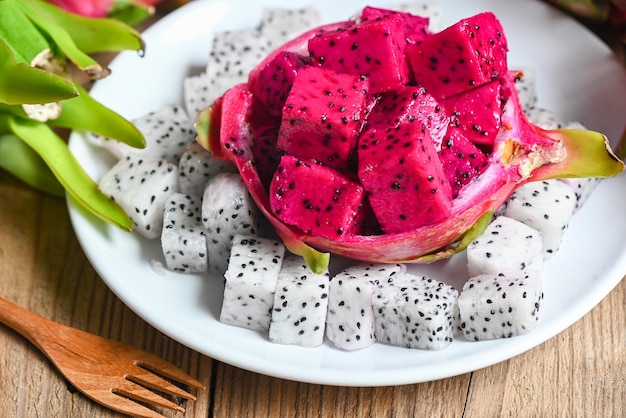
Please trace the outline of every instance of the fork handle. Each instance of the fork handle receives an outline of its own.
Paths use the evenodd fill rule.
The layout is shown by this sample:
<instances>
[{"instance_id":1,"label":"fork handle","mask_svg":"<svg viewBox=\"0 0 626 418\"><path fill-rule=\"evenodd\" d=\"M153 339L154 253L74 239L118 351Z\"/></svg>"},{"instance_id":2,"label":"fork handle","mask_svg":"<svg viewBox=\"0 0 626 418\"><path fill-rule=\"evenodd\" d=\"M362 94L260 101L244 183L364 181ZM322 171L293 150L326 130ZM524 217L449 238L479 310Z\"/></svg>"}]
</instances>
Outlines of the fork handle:
<instances>
[{"instance_id":1,"label":"fork handle","mask_svg":"<svg viewBox=\"0 0 626 418\"><path fill-rule=\"evenodd\" d=\"M52 334L58 328L58 324L17 305L7 299L0 297L0 323L4 324L20 334L36 346L40 347L40 340Z\"/></svg>"}]
</instances>

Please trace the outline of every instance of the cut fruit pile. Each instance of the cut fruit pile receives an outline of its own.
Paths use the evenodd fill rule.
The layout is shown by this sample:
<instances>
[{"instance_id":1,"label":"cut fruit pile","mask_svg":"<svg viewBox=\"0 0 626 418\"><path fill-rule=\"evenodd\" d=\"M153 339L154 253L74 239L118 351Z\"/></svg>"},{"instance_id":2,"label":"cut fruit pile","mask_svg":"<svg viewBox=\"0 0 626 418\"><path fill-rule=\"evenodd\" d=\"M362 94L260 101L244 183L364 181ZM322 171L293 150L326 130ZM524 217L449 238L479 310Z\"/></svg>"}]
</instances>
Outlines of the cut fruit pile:
<instances>
[{"instance_id":1,"label":"cut fruit pile","mask_svg":"<svg viewBox=\"0 0 626 418\"><path fill-rule=\"evenodd\" d=\"M184 81L185 106L171 105L133 121L145 136L149 146L139 151L105 139L102 143L120 160L100 181L100 188L123 207L133 221L136 232L149 239L160 238L164 261L169 270L184 273L208 272L226 277L221 322L266 333L273 343L319 346L325 337L341 350L362 349L376 342L404 347L437 350L448 346L457 335L473 341L522 335L536 326L542 298L541 273L543 262L557 252L572 215L580 208L601 177L618 174L624 166L608 149L606 138L575 122L565 125L548 111L538 107L532 70L509 71L506 60L507 44L504 32L494 14L482 12L437 32L439 9L422 4L398 6L402 12L366 7L352 20L321 26L315 9L267 9L258 28L215 33L207 70ZM467 280L461 292L439 280L407 273L405 262L435 262L467 249ZM327 255L321 249L356 260L352 266L330 277ZM264 233L262 220L268 219L278 236Z\"/></svg>"},{"instance_id":2,"label":"cut fruit pile","mask_svg":"<svg viewBox=\"0 0 626 418\"><path fill-rule=\"evenodd\" d=\"M527 121L515 84L524 74L507 68L508 42L499 20L489 11L468 17L439 32L431 33L426 18L408 13L365 7L354 20L319 26L278 47L250 71L247 81L234 86L198 115L198 141L218 157L235 163L252 197L290 251L304 257L314 272L324 271L330 253L371 262L430 262L456 254L483 229L491 215L518 186L527 182L563 177L590 177L615 175L624 165L609 151L605 136L586 130L545 130Z\"/></svg>"}]
</instances>

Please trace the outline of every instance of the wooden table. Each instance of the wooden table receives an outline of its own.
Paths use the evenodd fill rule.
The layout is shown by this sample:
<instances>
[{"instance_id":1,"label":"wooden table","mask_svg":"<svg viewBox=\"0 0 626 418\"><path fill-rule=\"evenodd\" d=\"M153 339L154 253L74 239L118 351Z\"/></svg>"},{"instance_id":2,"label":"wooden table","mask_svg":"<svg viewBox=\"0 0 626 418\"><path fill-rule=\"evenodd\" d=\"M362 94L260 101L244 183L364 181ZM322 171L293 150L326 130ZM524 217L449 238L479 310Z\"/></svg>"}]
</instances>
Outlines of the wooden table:
<instances>
[{"instance_id":1,"label":"wooden table","mask_svg":"<svg viewBox=\"0 0 626 418\"><path fill-rule=\"evenodd\" d=\"M166 416L189 417L454 417L478 418L502 416L537 417L626 417L626 279L622 281L599 305L570 328L538 347L508 361L464 375L427 383L394 387L348 388L299 383L255 374L218 362L185 347L157 331L132 312L108 289L88 262L71 227L64 200L48 196L26 187L6 173L0 171L0 295L47 318L90 332L125 342L163 357L204 382L208 390L197 392L198 401L186 404L186 414L164 412ZM112 417L120 415L103 408L73 390L44 356L21 336L0 325L0 416L8 418L53 417Z\"/></svg>"}]
</instances>

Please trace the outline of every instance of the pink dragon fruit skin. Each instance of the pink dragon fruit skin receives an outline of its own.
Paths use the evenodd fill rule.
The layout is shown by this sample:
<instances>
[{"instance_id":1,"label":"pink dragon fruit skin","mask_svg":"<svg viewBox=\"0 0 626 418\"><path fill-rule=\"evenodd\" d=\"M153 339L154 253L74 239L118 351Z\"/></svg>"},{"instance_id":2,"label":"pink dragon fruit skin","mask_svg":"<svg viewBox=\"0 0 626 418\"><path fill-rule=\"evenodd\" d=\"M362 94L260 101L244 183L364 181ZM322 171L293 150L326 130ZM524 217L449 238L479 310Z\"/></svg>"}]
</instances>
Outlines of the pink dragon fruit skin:
<instances>
[{"instance_id":1,"label":"pink dragon fruit skin","mask_svg":"<svg viewBox=\"0 0 626 418\"><path fill-rule=\"evenodd\" d=\"M260 178L253 151L255 126L251 111L257 101L246 84L237 85L199 115L197 126L199 142L217 156L235 162L244 182L261 211L291 252L302 256L313 271L320 272L326 269L330 253L370 262L406 262L423 263L449 257L464 248L462 239L466 234L470 237L486 225L484 219L491 219L491 215L509 196L518 187L526 182L559 177L603 177L615 175L624 169L624 163L614 155L605 136L596 132L577 130L563 130L547 131L531 124L524 115L515 90L515 74L500 74L502 84L503 110L500 129L496 136L488 157L488 165L481 175L463 187L452 202L449 215L442 220L404 232L364 235L356 233L343 236L341 240L310 234L296 227L282 222L271 210L269 193ZM346 22L311 30L270 54L250 75L250 80L258 76L261 67L282 51L302 51L303 46L315 35L347 27Z\"/></svg>"},{"instance_id":2,"label":"pink dragon fruit skin","mask_svg":"<svg viewBox=\"0 0 626 418\"><path fill-rule=\"evenodd\" d=\"M491 12L485 12L480 14L464 19L440 32L426 38L421 43L408 45L406 52L416 83L425 87L427 91L440 100L471 88L477 87L503 76L507 71L506 53L508 49L507 42L501 25L498 19Z\"/></svg>"},{"instance_id":3,"label":"pink dragon fruit skin","mask_svg":"<svg viewBox=\"0 0 626 418\"><path fill-rule=\"evenodd\" d=\"M500 84L500 80L496 80L489 83L467 91L449 97L441 101L441 104L451 118L451 129L458 129L462 131L465 137L476 144L492 145L496 135L499 131L502 100Z\"/></svg>"},{"instance_id":4,"label":"pink dragon fruit skin","mask_svg":"<svg viewBox=\"0 0 626 418\"><path fill-rule=\"evenodd\" d=\"M382 19L391 15L396 15L402 18L404 31L407 43L420 43L430 32L428 28L429 22L429 18L420 16L417 16L407 12L403 12L367 6L362 11L360 17L360 22Z\"/></svg>"},{"instance_id":5,"label":"pink dragon fruit skin","mask_svg":"<svg viewBox=\"0 0 626 418\"><path fill-rule=\"evenodd\" d=\"M288 224L294 225L311 234L318 235L340 240L342 236L350 234L358 218L364 195L363 187L340 174L336 171L310 161L303 161L290 155L283 155L269 189L270 201L270 206L275 215ZM323 190L319 189L323 184Z\"/></svg>"},{"instance_id":6,"label":"pink dragon fruit skin","mask_svg":"<svg viewBox=\"0 0 626 418\"><path fill-rule=\"evenodd\" d=\"M370 94L376 94L403 86L409 79L408 65L404 53L405 40L402 17L395 15L391 15L378 20L368 21L313 37L308 44L309 53L314 62L325 68L344 73L348 73L365 77L370 81Z\"/></svg>"},{"instance_id":7,"label":"pink dragon fruit skin","mask_svg":"<svg viewBox=\"0 0 626 418\"><path fill-rule=\"evenodd\" d=\"M277 149L303 159L314 159L324 164L340 169L345 167L356 142L361 127L363 114L365 110L368 86L368 81L351 74L341 74L315 66L308 66L299 71L283 108L281 125L278 134Z\"/></svg>"},{"instance_id":8,"label":"pink dragon fruit skin","mask_svg":"<svg viewBox=\"0 0 626 418\"><path fill-rule=\"evenodd\" d=\"M270 114L280 116L284 104L299 69L307 63L307 57L287 51L278 55L262 69L258 77L251 86L251 90L255 95L267 108Z\"/></svg>"}]
</instances>

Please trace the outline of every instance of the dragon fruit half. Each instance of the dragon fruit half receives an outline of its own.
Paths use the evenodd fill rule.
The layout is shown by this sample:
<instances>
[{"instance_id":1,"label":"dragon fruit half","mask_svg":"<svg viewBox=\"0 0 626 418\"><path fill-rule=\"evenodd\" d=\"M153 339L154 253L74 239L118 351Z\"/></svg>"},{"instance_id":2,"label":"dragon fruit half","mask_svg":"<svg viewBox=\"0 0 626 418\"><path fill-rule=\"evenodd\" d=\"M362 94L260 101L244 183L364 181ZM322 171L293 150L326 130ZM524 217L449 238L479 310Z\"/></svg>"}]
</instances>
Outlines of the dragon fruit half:
<instances>
[{"instance_id":1,"label":"dragon fruit half","mask_svg":"<svg viewBox=\"0 0 626 418\"><path fill-rule=\"evenodd\" d=\"M273 51L250 72L247 82L234 86L198 115L198 141L217 157L234 162L253 199L292 253L303 256L314 272L326 271L330 252L369 262L430 262L455 255L483 231L495 212L516 188L528 182L555 178L606 177L620 173L625 165L613 153L604 134L583 130L546 130L527 121L516 87L522 73L507 68L507 42L504 31L495 15L487 12L464 19L438 33L431 33L424 25L406 24L417 21L407 12L376 12L376 19L362 18L321 26L306 32ZM300 54L282 62L289 63L286 83L275 83L276 92L257 88L265 69L275 64L278 56L288 53ZM275 204L285 186L307 191L292 201L289 212ZM315 183L303 186L305 170L295 170L305 163L326 170ZM275 108L278 98L287 97L280 116L269 111L254 91L263 91ZM351 199L339 198L335 184L348 184L354 192ZM341 233L330 234L338 220L342 220ZM282 156L279 176L272 173ZM314 208L304 202L325 202ZM273 176L281 187L271 186Z\"/></svg>"}]
</instances>

